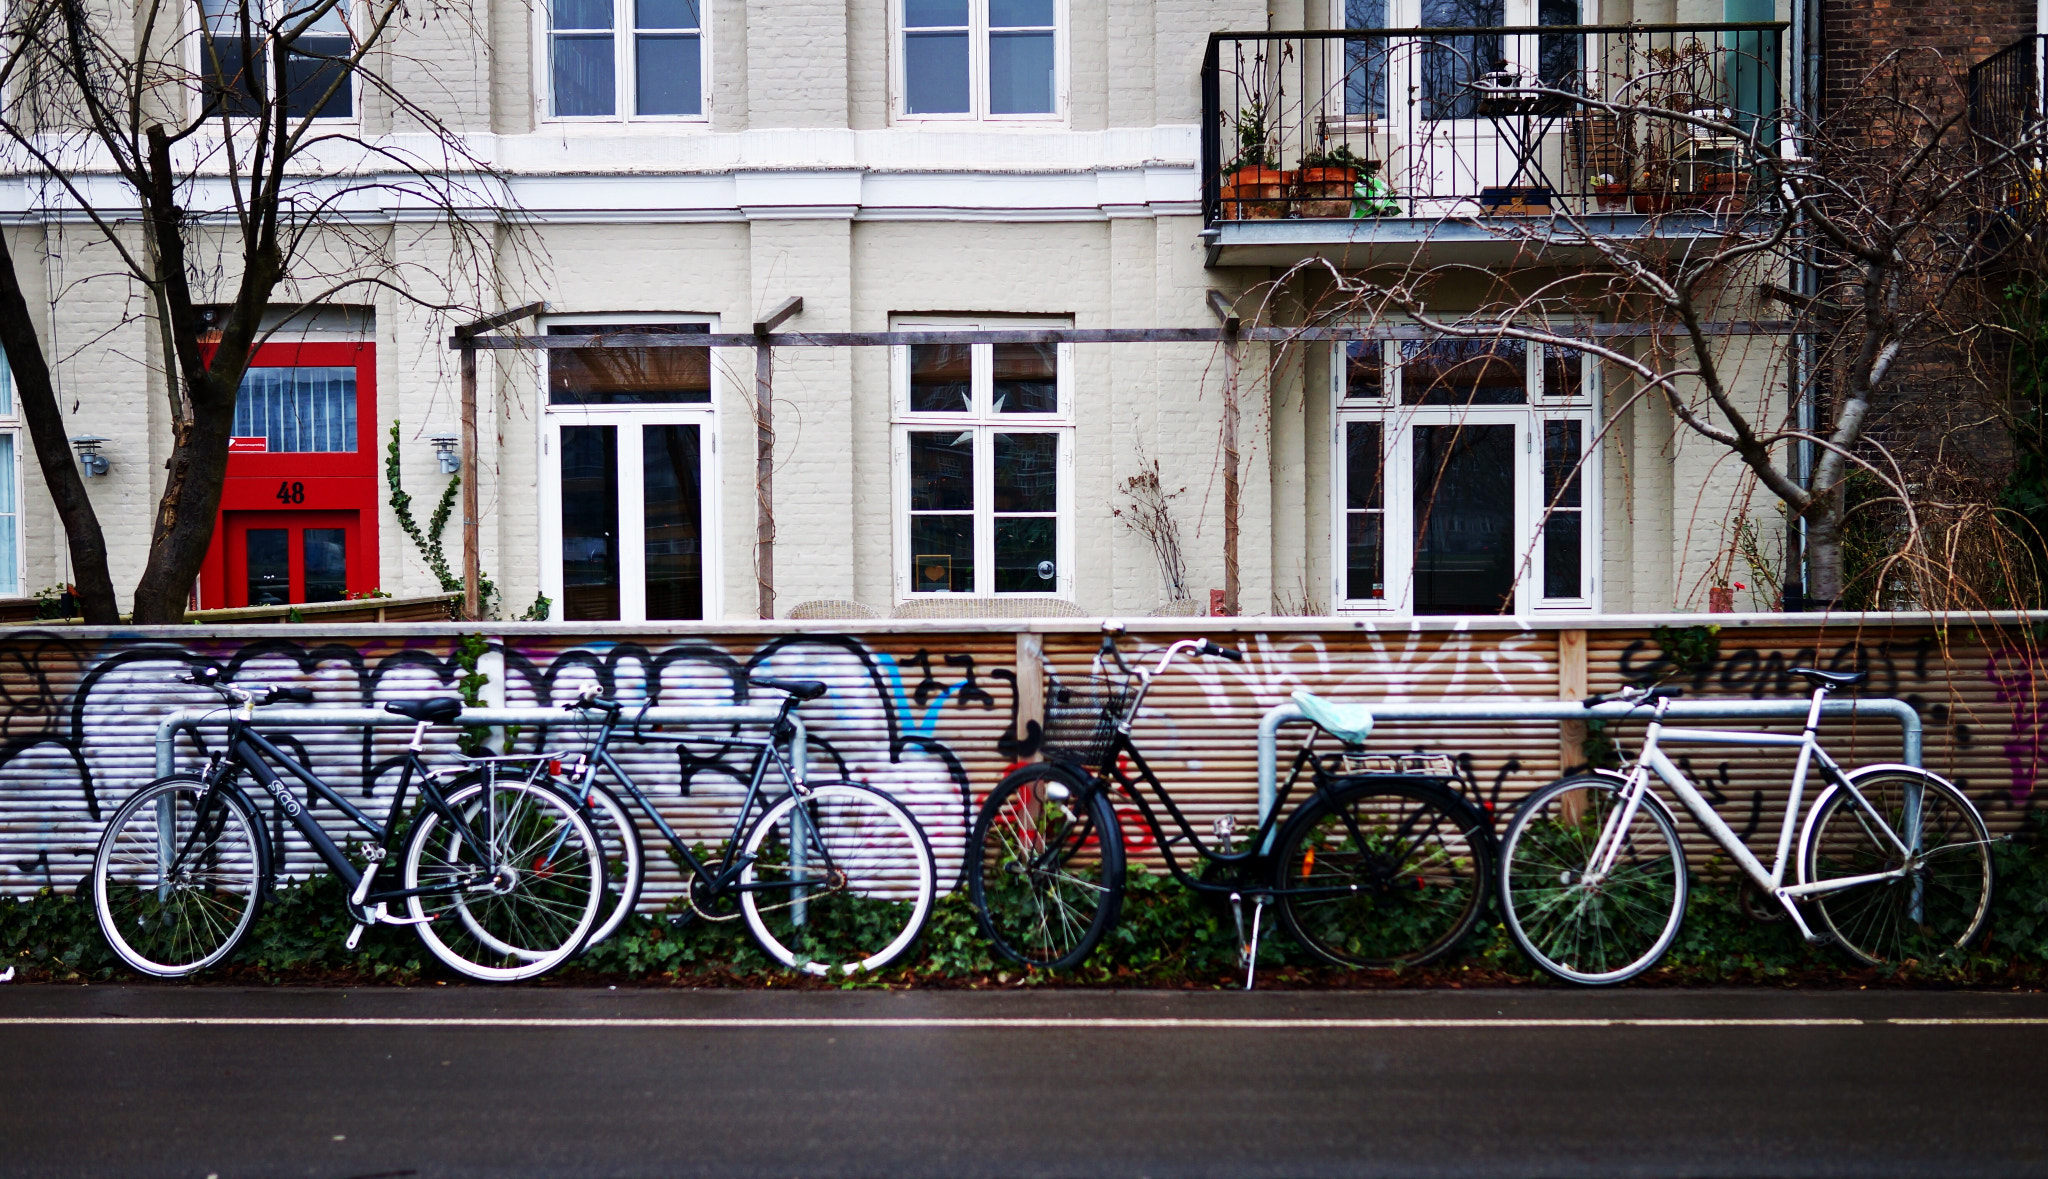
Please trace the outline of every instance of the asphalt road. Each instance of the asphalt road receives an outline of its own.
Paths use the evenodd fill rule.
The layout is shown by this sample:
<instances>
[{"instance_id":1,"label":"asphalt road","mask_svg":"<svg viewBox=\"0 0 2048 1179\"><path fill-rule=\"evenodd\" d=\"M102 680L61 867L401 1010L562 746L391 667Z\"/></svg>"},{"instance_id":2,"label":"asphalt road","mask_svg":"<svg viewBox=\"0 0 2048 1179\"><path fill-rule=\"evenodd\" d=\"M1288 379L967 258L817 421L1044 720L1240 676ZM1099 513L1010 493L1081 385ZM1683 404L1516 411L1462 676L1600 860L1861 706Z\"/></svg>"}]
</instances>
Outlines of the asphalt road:
<instances>
[{"instance_id":1,"label":"asphalt road","mask_svg":"<svg viewBox=\"0 0 2048 1179\"><path fill-rule=\"evenodd\" d=\"M2048 995L1724 991L1301 993L810 993L448 988L361 990L0 986L0 1174L39 1176L657 1176L1984 1175L2048 1174Z\"/></svg>"}]
</instances>

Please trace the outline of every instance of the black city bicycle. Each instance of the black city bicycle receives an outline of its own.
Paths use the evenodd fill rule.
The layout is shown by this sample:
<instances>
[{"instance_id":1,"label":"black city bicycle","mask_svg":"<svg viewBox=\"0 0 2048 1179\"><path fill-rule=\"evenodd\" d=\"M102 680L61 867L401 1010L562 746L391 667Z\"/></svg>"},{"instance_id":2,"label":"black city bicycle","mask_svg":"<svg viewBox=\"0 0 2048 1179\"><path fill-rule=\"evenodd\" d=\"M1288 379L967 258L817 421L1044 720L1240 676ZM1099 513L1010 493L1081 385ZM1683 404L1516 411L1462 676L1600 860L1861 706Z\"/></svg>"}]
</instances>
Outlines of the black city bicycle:
<instances>
[{"instance_id":1,"label":"black city bicycle","mask_svg":"<svg viewBox=\"0 0 2048 1179\"><path fill-rule=\"evenodd\" d=\"M1346 743L1343 753L1317 755L1314 732L1302 746L1271 808L1241 845L1229 818L1216 820L1214 845L1204 841L1133 741L1131 730L1153 681L1184 653L1241 660L1241 654L1200 638L1173 643L1152 667L1132 670L1117 650L1115 629L1105 637L1085 684L1063 684L1049 669L1042 760L1007 775L980 808L968 849L968 879L980 924L1002 955L1028 965L1064 970L1081 963L1118 919L1124 890L1125 844L1113 798L1134 803L1170 874L1192 890L1229 899L1250 987L1264 907L1276 903L1291 935L1318 957L1338 966L1372 968L1419 966L1447 952L1469 933L1484 911L1494 859L1492 831L1485 810L1462 795L1449 760L1426 754L1373 759L1360 747L1371 718L1324 704L1318 726ZM1311 791L1291 816L1285 807L1305 775ZM1183 866L1175 845L1191 848L1198 875ZM1141 784L1174 822L1169 835Z\"/></svg>"},{"instance_id":2,"label":"black city bicycle","mask_svg":"<svg viewBox=\"0 0 2048 1179\"><path fill-rule=\"evenodd\" d=\"M602 867L595 834L572 799L542 783L500 781L479 768L431 770L420 757L427 727L456 720L463 702L452 697L389 703L385 710L416 722L387 818L381 824L254 729L253 706L313 701L308 689L222 683L217 669L206 669L182 679L215 690L227 703L227 741L198 775L171 775L143 786L113 814L97 848L90 882L101 929L119 958L138 971L162 977L184 976L223 961L246 934L276 881L284 850L271 843L248 783L259 786L348 890L351 950L370 923L412 925L430 952L454 969L482 981L534 978L579 951L598 918ZM311 814L316 798L333 806L367 836L355 846L366 867L359 868ZM293 793L273 765L305 784L304 799ZM419 801L397 840L415 780ZM397 886L380 883L395 856Z\"/></svg>"},{"instance_id":3,"label":"black city bicycle","mask_svg":"<svg viewBox=\"0 0 2048 1179\"><path fill-rule=\"evenodd\" d=\"M722 845L700 858L609 750L621 726L626 706L589 686L574 706L599 714L596 731L585 750L530 755L581 807L597 833L608 868L604 912L588 944L608 938L637 904L644 879L644 853L632 813L597 772L602 768L666 842L684 871L689 913L713 921L743 917L756 944L781 964L809 973L850 975L882 968L912 946L929 916L935 892L936 864L927 839L914 815L886 793L853 780L808 781L797 775L783 749L795 732L788 719L793 708L827 693L825 682L754 676L748 685L783 692L781 712L764 736L720 735L719 744L755 749L743 796ZM632 742L682 744L693 738L645 731L636 720L624 735ZM771 768L783 789L772 788Z\"/></svg>"}]
</instances>

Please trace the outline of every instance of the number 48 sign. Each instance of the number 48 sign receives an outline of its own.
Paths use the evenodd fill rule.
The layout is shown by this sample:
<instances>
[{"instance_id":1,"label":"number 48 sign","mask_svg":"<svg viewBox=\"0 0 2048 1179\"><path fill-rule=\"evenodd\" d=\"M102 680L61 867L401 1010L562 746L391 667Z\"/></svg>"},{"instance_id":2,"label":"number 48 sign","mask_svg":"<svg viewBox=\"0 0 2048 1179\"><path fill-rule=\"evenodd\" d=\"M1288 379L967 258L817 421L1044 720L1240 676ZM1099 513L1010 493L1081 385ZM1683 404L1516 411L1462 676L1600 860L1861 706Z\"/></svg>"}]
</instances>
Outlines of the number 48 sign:
<instances>
[{"instance_id":1,"label":"number 48 sign","mask_svg":"<svg viewBox=\"0 0 2048 1179\"><path fill-rule=\"evenodd\" d=\"M305 499L305 491L303 482L291 481L281 481L274 497L282 504L302 504Z\"/></svg>"}]
</instances>

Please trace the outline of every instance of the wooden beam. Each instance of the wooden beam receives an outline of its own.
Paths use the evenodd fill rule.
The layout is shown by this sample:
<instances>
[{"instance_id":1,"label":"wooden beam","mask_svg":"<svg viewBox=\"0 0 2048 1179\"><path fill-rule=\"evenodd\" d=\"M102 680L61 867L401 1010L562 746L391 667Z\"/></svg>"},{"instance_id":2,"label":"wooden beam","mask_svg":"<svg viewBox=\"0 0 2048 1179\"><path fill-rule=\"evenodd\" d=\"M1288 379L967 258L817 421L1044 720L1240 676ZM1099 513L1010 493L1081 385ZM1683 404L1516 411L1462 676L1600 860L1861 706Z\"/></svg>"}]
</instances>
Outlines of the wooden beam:
<instances>
[{"instance_id":1,"label":"wooden beam","mask_svg":"<svg viewBox=\"0 0 2048 1179\"><path fill-rule=\"evenodd\" d=\"M1226 335L1235 335L1241 328L1241 319L1236 312L1232 301L1218 291L1212 289L1207 292L1207 303L1221 324Z\"/></svg>"},{"instance_id":2,"label":"wooden beam","mask_svg":"<svg viewBox=\"0 0 2048 1179\"><path fill-rule=\"evenodd\" d=\"M767 335L803 309L803 299L799 296L791 296L767 315L765 319L753 323L753 333L758 336Z\"/></svg>"},{"instance_id":3,"label":"wooden beam","mask_svg":"<svg viewBox=\"0 0 2048 1179\"><path fill-rule=\"evenodd\" d=\"M464 596L464 618L474 621L480 616L480 513L478 491L478 341L482 334L543 312L548 304L536 302L505 311L457 328L455 339L460 351L461 402L460 407L460 461Z\"/></svg>"},{"instance_id":4,"label":"wooden beam","mask_svg":"<svg viewBox=\"0 0 2048 1179\"><path fill-rule=\"evenodd\" d=\"M1224 327L1208 328L1041 329L810 333L774 333L766 341L773 347L865 347L931 344L980 344L1013 343L1055 344L1222 343L1226 335ZM687 334L642 335L624 333L563 336L475 336L469 341L479 349L538 349L754 348L763 341L755 334ZM1345 327L1240 327L1236 337L1242 341L1280 344L1380 340L1429 340L1441 334L1412 324L1377 324ZM1684 335L1681 325L1599 323L1574 325L1558 334L1571 338L1591 340ZM1711 336L1794 335L1799 328L1789 320L1713 321L1701 324L1703 334ZM463 337L450 338L450 349L463 347Z\"/></svg>"}]
</instances>

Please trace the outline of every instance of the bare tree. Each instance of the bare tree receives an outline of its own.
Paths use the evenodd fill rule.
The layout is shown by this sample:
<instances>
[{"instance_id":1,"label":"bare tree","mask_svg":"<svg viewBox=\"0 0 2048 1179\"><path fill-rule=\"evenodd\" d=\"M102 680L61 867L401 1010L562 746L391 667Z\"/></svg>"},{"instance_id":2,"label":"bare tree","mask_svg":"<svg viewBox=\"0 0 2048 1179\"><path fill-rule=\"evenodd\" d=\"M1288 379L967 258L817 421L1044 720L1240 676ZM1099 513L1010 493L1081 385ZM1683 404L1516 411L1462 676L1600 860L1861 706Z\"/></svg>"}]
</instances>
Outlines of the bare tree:
<instances>
[{"instance_id":1,"label":"bare tree","mask_svg":"<svg viewBox=\"0 0 2048 1179\"><path fill-rule=\"evenodd\" d=\"M1878 490L1862 499L1896 518L1894 553L1932 597L1948 593L1963 530L1996 524L1991 503L1937 502L1945 528L1922 521L1928 465L1952 456L1961 432L1995 421L1994 354L2003 330L1982 273L1997 236L1985 202L2042 150L2038 120L2003 143L1970 134L1962 76L1935 53L1896 53L1875 65L1823 114L1723 106L1732 47L1713 48L1679 46L1617 78L1590 67L1567 81L1530 75L1509 79L1517 98L1617 126L1636 158L1638 188L1647 144L1691 139L1737 145L1738 170L1713 188L1687 190L1651 170L1647 221L1618 226L1587 201L1560 201L1548 216L1487 218L1492 233L1518 247L1515 267L1430 263L1424 250L1404 267L1353 274L1311 261L1278 281L1322 285L1324 320L1408 323L1428 333L1477 340L1517 340L1588 355L1623 380L1611 389L1603 437L1621 413L1648 398L1664 403L1684 431L1722 447L1805 528L1809 596L1828 603L1844 597L1845 490L1855 476ZM1462 295L1448 312L1442 294L1455 286Z\"/></svg>"},{"instance_id":2,"label":"bare tree","mask_svg":"<svg viewBox=\"0 0 2048 1179\"><path fill-rule=\"evenodd\" d=\"M425 104L392 84L405 6L398 0L123 0L102 8L79 0L26 0L10 8L0 35L12 51L0 68L0 137L14 170L34 178L85 219L147 299L139 310L161 346L173 437L145 566L132 596L136 623L180 622L216 524L239 385L255 351L284 318L319 304L382 290L436 313L475 310L490 279L488 228L475 229L464 211L504 204L492 173ZM68 537L81 605L89 622L118 621L104 538L69 452L51 373L5 238L0 236L0 331L37 456ZM410 266L397 260L389 227L350 213L379 206L404 206L448 236L449 267ZM366 109L404 135L365 133ZM454 12L435 9L426 20L460 20Z\"/></svg>"}]
</instances>

